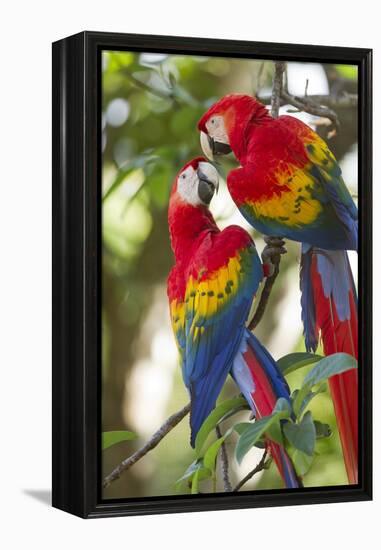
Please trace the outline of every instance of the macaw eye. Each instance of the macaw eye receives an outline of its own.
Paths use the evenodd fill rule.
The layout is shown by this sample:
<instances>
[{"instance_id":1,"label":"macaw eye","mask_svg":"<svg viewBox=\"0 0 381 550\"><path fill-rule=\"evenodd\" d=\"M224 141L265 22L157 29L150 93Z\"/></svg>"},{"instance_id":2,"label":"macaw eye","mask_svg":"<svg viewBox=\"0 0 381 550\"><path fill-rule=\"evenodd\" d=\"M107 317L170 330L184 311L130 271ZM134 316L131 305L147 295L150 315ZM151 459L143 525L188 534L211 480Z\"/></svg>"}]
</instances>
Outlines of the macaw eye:
<instances>
[{"instance_id":1,"label":"macaw eye","mask_svg":"<svg viewBox=\"0 0 381 550\"><path fill-rule=\"evenodd\" d=\"M210 121L211 124L215 124L215 120L213 117Z\"/></svg>"},{"instance_id":2,"label":"macaw eye","mask_svg":"<svg viewBox=\"0 0 381 550\"><path fill-rule=\"evenodd\" d=\"M181 173L181 177L180 175L181 179L184 179L182 180L186 179L186 175L184 172L182 175Z\"/></svg>"}]
</instances>

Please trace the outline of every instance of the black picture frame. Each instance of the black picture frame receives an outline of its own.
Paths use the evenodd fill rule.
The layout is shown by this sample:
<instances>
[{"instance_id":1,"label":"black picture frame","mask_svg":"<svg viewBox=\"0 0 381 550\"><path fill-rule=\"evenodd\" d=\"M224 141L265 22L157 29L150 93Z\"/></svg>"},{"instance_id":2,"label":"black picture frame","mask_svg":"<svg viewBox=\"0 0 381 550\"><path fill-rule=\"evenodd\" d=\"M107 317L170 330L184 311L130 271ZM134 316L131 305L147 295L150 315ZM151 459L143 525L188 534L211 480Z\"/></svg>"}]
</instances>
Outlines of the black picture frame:
<instances>
[{"instance_id":1,"label":"black picture frame","mask_svg":"<svg viewBox=\"0 0 381 550\"><path fill-rule=\"evenodd\" d=\"M372 498L372 240L372 191L372 51L367 49L159 36L89 32L83 32L53 43L53 344L53 506L81 517L88 518L158 513L182 512L367 500ZM332 62L359 65L359 209L360 226L359 297L360 355L359 359L360 423L359 484L354 486L322 487L296 490L262 491L240 493L141 498L119 501L102 501L100 457L101 342L100 333L101 274L100 251L101 227L101 163L100 142L101 52L106 49L284 60Z\"/></svg>"}]
</instances>

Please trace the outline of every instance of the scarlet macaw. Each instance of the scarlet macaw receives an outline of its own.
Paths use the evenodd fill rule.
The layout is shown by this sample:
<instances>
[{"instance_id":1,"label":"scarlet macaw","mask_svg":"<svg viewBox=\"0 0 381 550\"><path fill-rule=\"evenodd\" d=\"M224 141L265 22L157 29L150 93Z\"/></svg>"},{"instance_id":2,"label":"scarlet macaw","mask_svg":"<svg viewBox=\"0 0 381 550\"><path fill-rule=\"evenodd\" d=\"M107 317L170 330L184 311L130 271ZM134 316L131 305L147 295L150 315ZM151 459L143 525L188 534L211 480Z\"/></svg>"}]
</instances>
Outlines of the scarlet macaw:
<instances>
[{"instance_id":1,"label":"scarlet macaw","mask_svg":"<svg viewBox=\"0 0 381 550\"><path fill-rule=\"evenodd\" d=\"M232 151L241 166L228 174L227 185L232 198L247 221L261 233L272 236L279 235L302 243L301 274L301 300L306 350L316 351L320 331L325 354L345 352L357 358L358 332L357 295L346 250L357 250L358 230L357 209L343 180L340 167L327 145L311 128L294 117L284 115L274 120L262 103L247 95L233 94L224 97L213 105L200 120L198 126L201 133L201 142L204 153L211 159L214 154L225 154ZM329 378L329 383L339 429L349 483L358 483L358 389L357 368Z\"/></svg>"},{"instance_id":2,"label":"scarlet macaw","mask_svg":"<svg viewBox=\"0 0 381 550\"><path fill-rule=\"evenodd\" d=\"M195 438L203 422L215 406L217 398L230 372L257 417L271 414L278 398L282 397L290 401L289 389L274 360L253 334L245 326L253 299L264 274L263 267L251 237L243 228L232 225L222 231L218 228L208 207L214 193L218 188L218 173L212 165L201 157L188 162L178 173L171 192L168 216L171 244L175 257L175 264L169 275L167 287L172 325L178 348L184 382L189 392L191 400L191 446L195 445ZM283 447L269 440L268 446L286 486L291 488L301 486L290 459Z\"/></svg>"}]
</instances>

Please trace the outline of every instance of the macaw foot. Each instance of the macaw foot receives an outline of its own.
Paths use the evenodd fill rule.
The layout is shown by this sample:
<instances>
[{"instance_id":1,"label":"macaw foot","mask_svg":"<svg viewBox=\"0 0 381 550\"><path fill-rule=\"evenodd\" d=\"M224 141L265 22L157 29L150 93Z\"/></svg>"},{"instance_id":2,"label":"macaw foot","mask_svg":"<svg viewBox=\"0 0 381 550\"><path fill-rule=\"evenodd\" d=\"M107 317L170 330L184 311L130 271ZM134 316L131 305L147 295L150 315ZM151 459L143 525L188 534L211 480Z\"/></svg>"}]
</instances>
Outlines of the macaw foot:
<instances>
[{"instance_id":1,"label":"macaw foot","mask_svg":"<svg viewBox=\"0 0 381 550\"><path fill-rule=\"evenodd\" d=\"M264 238L266 245L261 254L263 266L264 273L265 277L269 277L273 275L276 267L279 265L281 256L287 252L285 246L285 241L280 237L268 236L264 236Z\"/></svg>"}]
</instances>

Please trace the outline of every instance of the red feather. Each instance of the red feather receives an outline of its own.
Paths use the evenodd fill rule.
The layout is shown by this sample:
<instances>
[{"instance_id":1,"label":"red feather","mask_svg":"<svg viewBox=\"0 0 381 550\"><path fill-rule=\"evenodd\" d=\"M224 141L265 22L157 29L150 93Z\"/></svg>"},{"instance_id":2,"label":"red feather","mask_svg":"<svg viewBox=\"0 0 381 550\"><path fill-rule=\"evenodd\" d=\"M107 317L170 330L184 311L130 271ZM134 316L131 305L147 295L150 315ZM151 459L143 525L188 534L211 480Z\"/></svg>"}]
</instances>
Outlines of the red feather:
<instances>
[{"instance_id":1,"label":"red feather","mask_svg":"<svg viewBox=\"0 0 381 550\"><path fill-rule=\"evenodd\" d=\"M248 346L247 350L243 355L245 361L249 369L254 382L255 390L252 394L252 398L255 406L255 410L256 418L259 419L272 413L276 403L277 399L268 377L263 370L252 349ZM295 471L292 463L285 449L270 439L266 439L266 445L269 450L271 455L274 459L275 463L282 478L287 486L286 479L290 479L295 480L295 487L302 485Z\"/></svg>"},{"instance_id":2,"label":"red feather","mask_svg":"<svg viewBox=\"0 0 381 550\"><path fill-rule=\"evenodd\" d=\"M317 268L317 257L313 256L311 269L316 317L316 324L320 329L325 355L330 355L339 352L345 352L358 359L358 318L355 298L351 289L349 298L351 315L350 320L340 321L336 309L335 304L331 297L325 296L320 275ZM358 373L356 368L329 378L329 384L332 397L343 450L343 455L350 484L356 484L358 480Z\"/></svg>"}]
</instances>

